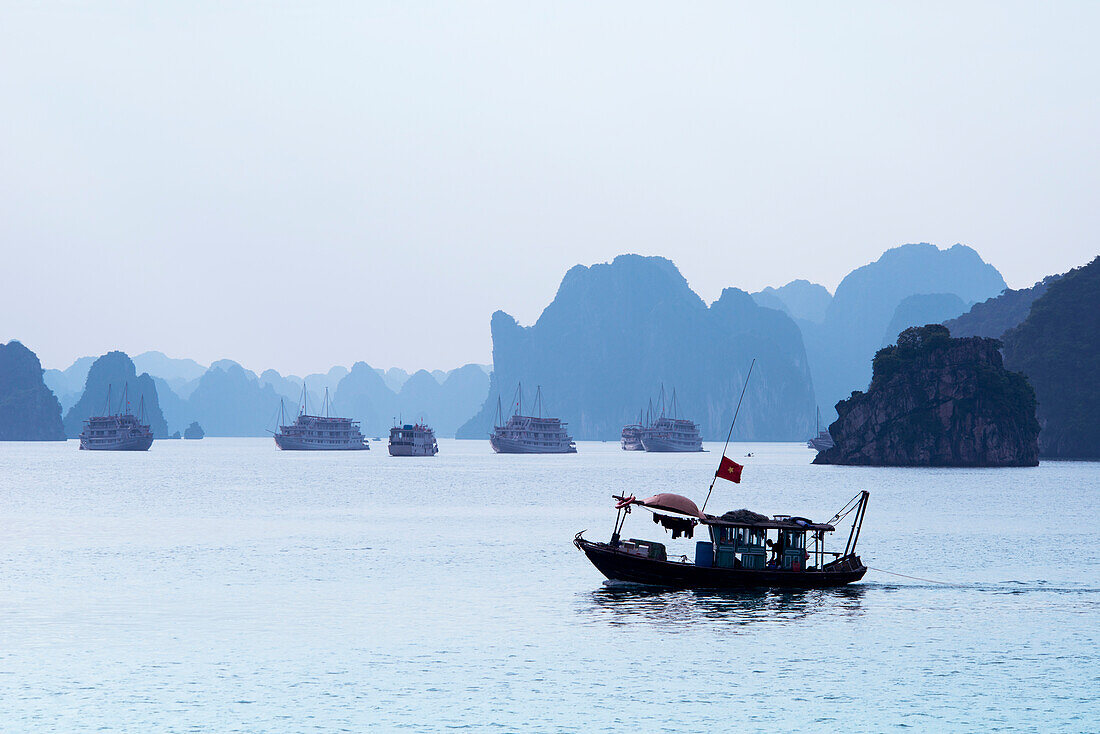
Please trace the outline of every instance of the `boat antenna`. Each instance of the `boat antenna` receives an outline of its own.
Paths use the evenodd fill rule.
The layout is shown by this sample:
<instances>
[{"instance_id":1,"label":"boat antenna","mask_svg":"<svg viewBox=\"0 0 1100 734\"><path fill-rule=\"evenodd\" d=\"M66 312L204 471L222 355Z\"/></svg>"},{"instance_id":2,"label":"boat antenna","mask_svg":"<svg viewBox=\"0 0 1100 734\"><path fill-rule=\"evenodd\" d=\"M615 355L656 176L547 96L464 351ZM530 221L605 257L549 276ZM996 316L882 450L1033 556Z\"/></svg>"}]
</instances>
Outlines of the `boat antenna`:
<instances>
[{"instance_id":1,"label":"boat antenna","mask_svg":"<svg viewBox=\"0 0 1100 734\"><path fill-rule=\"evenodd\" d=\"M723 448L722 457L724 459L739 412L739 411L755 361L755 358L753 358L744 382L742 391L737 404L734 417ZM717 471L713 478L701 511L703 513L711 495L717 476Z\"/></svg>"}]
</instances>

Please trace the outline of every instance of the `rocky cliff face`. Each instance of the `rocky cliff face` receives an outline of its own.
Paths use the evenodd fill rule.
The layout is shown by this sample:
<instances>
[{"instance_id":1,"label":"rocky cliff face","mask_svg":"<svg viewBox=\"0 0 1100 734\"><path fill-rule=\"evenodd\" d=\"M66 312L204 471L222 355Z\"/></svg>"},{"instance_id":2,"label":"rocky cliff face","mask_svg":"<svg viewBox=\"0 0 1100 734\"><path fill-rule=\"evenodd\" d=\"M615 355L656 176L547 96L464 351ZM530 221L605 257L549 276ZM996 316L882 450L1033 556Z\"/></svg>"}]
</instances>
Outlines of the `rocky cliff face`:
<instances>
[{"instance_id":1,"label":"rocky cliff face","mask_svg":"<svg viewBox=\"0 0 1100 734\"><path fill-rule=\"evenodd\" d=\"M802 320L817 323L823 322L833 295L823 286L799 278L779 288L767 287L761 291L750 294L759 305L785 312L797 321Z\"/></svg>"},{"instance_id":2,"label":"rocky cliff face","mask_svg":"<svg viewBox=\"0 0 1100 734\"><path fill-rule=\"evenodd\" d=\"M797 326L785 312L759 306L748 293L730 287L710 307L690 288L673 263L664 258L622 255L609 264L574 267L565 275L557 294L532 327L522 327L509 315L498 310L491 319L494 365L488 400L479 413L459 430L459 438L485 438L491 429L499 396L507 407L521 381L529 399L541 384L545 413L566 420L574 438L587 440L618 439L623 425L637 420L639 409L657 394L662 383L677 390L679 414L697 422L705 440L724 440L751 358L758 358L733 437L760 440L799 440L813 432L814 402L808 363Z\"/></svg>"},{"instance_id":3,"label":"rocky cliff face","mask_svg":"<svg viewBox=\"0 0 1100 734\"><path fill-rule=\"evenodd\" d=\"M43 381L43 370L37 356L18 341L13 340L6 345L0 344L0 441L25 441L64 440L65 436L61 418L61 407L58 400Z\"/></svg>"},{"instance_id":4,"label":"rocky cliff face","mask_svg":"<svg viewBox=\"0 0 1100 734\"><path fill-rule=\"evenodd\" d=\"M188 416L201 422L208 436L264 436L274 429L279 412L280 396L267 384L262 384L256 376L236 363L228 360L221 360L213 365L202 377L187 402ZM292 406L288 411L292 421L295 410Z\"/></svg>"},{"instance_id":5,"label":"rocky cliff face","mask_svg":"<svg viewBox=\"0 0 1100 734\"><path fill-rule=\"evenodd\" d=\"M881 350L874 358L872 383L866 393L856 392L835 406L840 418L829 427L836 446L818 454L815 464L898 466L1037 466L1039 422L1035 418L1035 396L1024 375L1004 370L997 340L977 337L952 340L947 329L939 324L906 329L898 338L898 344Z\"/></svg>"},{"instance_id":6,"label":"rocky cliff face","mask_svg":"<svg viewBox=\"0 0 1100 734\"><path fill-rule=\"evenodd\" d=\"M143 398L146 417L155 438L165 438L169 435L166 422L160 407L157 391L153 378L145 372L138 376L134 363L124 352L112 351L96 359L89 369L84 390L79 400L66 414L64 420L66 435L72 438L80 435L84 420L94 415L104 415L106 410L112 413L124 412L128 409L136 414ZM111 403L108 408L107 401L109 390ZM124 395L129 404L128 408L123 402Z\"/></svg>"},{"instance_id":7,"label":"rocky cliff face","mask_svg":"<svg viewBox=\"0 0 1100 734\"><path fill-rule=\"evenodd\" d=\"M983 261L975 250L959 244L943 251L931 244L909 244L886 251L877 261L854 270L839 284L826 312L824 323L817 325L800 322L812 372L815 392L824 415L838 401L869 381L871 359L883 343L883 337L905 299L918 294L954 294L965 304L983 301L1003 291L1006 284L996 269ZM894 324L902 328L928 323L922 320Z\"/></svg>"},{"instance_id":8,"label":"rocky cliff face","mask_svg":"<svg viewBox=\"0 0 1100 734\"><path fill-rule=\"evenodd\" d=\"M1039 402L1038 419L1043 429L1038 439L1043 457L1100 460L1100 256L1087 265L1076 269L1053 281L1045 280L1046 292L1035 300L1025 320L1003 335L1005 359L1008 366L1025 374L1033 386Z\"/></svg>"},{"instance_id":9,"label":"rocky cliff face","mask_svg":"<svg viewBox=\"0 0 1100 734\"><path fill-rule=\"evenodd\" d=\"M1018 290L1007 289L1000 295L982 302L974 304L969 311L949 320L943 322L955 337L978 336L1000 338L1009 330L1017 326L1026 319L1034 302L1045 294L1049 286L1060 278L1060 275L1051 275L1030 288Z\"/></svg>"},{"instance_id":10,"label":"rocky cliff face","mask_svg":"<svg viewBox=\"0 0 1100 734\"><path fill-rule=\"evenodd\" d=\"M335 406L338 411L359 421L365 435L386 435L396 418L408 423L422 419L434 428L437 436L452 437L460 425L481 407L489 388L489 378L479 366L471 364L450 371L441 383L437 376L423 369L404 379L399 390L396 394L387 384L385 374L364 362L358 362L340 382L335 394Z\"/></svg>"}]
</instances>

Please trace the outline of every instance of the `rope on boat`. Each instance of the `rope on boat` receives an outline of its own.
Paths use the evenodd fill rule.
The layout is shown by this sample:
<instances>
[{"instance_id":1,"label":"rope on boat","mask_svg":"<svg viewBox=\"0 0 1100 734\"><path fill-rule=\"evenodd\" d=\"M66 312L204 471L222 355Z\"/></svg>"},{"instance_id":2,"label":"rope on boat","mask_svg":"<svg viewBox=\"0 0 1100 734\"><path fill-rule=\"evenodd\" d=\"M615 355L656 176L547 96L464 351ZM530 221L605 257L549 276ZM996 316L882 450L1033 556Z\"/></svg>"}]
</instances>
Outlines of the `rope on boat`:
<instances>
[{"instance_id":1,"label":"rope on boat","mask_svg":"<svg viewBox=\"0 0 1100 734\"><path fill-rule=\"evenodd\" d=\"M886 574L919 581L930 583L946 585L952 585L951 582L947 582L912 576L902 574L872 567L866 567L870 570Z\"/></svg>"}]
</instances>

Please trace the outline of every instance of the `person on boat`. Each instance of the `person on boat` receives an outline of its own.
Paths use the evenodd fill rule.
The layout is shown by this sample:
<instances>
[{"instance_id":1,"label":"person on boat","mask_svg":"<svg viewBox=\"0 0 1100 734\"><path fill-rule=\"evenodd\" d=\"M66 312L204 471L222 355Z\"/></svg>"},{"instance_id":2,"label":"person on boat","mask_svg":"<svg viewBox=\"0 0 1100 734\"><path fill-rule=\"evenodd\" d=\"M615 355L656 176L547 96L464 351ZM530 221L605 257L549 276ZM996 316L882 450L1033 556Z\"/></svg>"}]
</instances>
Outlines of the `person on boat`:
<instances>
[{"instance_id":1,"label":"person on boat","mask_svg":"<svg viewBox=\"0 0 1100 734\"><path fill-rule=\"evenodd\" d=\"M778 567L781 562L782 555L784 551L783 540L783 536L782 532L778 532L777 538L774 542L769 540L765 542L771 549L773 555L768 564L769 566Z\"/></svg>"}]
</instances>

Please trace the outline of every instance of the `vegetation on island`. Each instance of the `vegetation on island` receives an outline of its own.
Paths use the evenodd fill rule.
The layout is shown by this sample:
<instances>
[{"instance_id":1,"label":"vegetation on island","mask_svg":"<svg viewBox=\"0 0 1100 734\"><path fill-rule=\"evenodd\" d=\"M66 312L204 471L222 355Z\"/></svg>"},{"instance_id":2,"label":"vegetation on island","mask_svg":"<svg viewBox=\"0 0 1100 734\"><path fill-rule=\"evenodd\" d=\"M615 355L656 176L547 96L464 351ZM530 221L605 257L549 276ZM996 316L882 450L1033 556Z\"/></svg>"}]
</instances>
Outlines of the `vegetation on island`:
<instances>
[{"instance_id":1,"label":"vegetation on island","mask_svg":"<svg viewBox=\"0 0 1100 734\"><path fill-rule=\"evenodd\" d=\"M873 360L873 376L867 392L854 391L849 399L837 403L838 420L828 428L836 445L820 453L814 463L899 466L1030 466L1038 463L1038 425L1034 393L1023 374L1005 370L999 350L1002 343L985 337L952 338L948 329L938 323L905 329L894 344L878 351Z\"/></svg>"}]
</instances>

